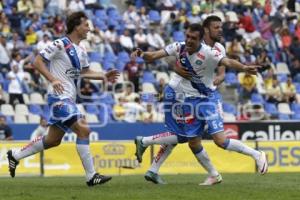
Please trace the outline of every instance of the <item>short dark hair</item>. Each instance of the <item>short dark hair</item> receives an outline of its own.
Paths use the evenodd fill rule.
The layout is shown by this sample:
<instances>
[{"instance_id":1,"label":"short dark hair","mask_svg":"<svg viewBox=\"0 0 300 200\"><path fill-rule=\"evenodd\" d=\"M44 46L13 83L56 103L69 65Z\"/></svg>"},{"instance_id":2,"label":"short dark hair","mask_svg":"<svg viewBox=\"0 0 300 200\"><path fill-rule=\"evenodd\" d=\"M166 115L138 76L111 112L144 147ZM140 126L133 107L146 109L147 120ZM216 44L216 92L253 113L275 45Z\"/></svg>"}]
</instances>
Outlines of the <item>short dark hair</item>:
<instances>
[{"instance_id":1,"label":"short dark hair","mask_svg":"<svg viewBox=\"0 0 300 200\"><path fill-rule=\"evenodd\" d=\"M75 28L75 27L80 25L82 21L82 18L87 19L87 17L85 13L81 11L77 12L75 12L71 14L67 17L66 23L67 29L67 34L70 34Z\"/></svg>"},{"instance_id":2,"label":"short dark hair","mask_svg":"<svg viewBox=\"0 0 300 200\"><path fill-rule=\"evenodd\" d=\"M190 25L186 28L189 29L194 32L194 31L198 31L199 33L200 40L202 37L203 39L204 31L204 30L202 26L198 23L191 23L193 24L188 24Z\"/></svg>"},{"instance_id":3,"label":"short dark hair","mask_svg":"<svg viewBox=\"0 0 300 200\"><path fill-rule=\"evenodd\" d=\"M212 22L222 22L221 18L215 15L210 15L212 16L208 16L203 22L203 26L204 28L208 28Z\"/></svg>"}]
</instances>

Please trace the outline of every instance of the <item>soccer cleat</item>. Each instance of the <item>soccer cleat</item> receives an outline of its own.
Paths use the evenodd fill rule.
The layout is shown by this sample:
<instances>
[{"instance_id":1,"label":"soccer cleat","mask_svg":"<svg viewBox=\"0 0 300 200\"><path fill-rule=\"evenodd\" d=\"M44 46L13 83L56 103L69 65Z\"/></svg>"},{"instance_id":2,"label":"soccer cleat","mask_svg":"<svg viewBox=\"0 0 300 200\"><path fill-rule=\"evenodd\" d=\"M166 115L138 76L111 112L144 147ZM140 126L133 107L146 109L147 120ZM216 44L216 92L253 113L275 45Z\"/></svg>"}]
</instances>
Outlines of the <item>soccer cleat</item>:
<instances>
[{"instance_id":1,"label":"soccer cleat","mask_svg":"<svg viewBox=\"0 0 300 200\"><path fill-rule=\"evenodd\" d=\"M151 171L147 171L144 177L145 177L146 180L149 181L153 182L155 184L167 184L158 174Z\"/></svg>"},{"instance_id":2,"label":"soccer cleat","mask_svg":"<svg viewBox=\"0 0 300 200\"><path fill-rule=\"evenodd\" d=\"M221 183L222 181L222 177L220 174L216 176L208 176L204 182L199 184L199 185L204 186L210 186Z\"/></svg>"},{"instance_id":3,"label":"soccer cleat","mask_svg":"<svg viewBox=\"0 0 300 200\"><path fill-rule=\"evenodd\" d=\"M89 187L94 186L99 184L103 184L107 182L113 178L111 176L107 176L101 175L97 173L87 182L86 182Z\"/></svg>"},{"instance_id":4,"label":"soccer cleat","mask_svg":"<svg viewBox=\"0 0 300 200\"><path fill-rule=\"evenodd\" d=\"M12 150L9 150L7 153L8 162L10 174L13 179L15 176L15 172L16 168L19 163L19 161L18 161L14 158L12 154Z\"/></svg>"},{"instance_id":5,"label":"soccer cleat","mask_svg":"<svg viewBox=\"0 0 300 200\"><path fill-rule=\"evenodd\" d=\"M142 158L143 154L147 148L148 147L144 147L142 143L142 141L143 137L141 136L137 136L135 140L136 149L136 153L135 154L138 161L140 163L142 162Z\"/></svg>"},{"instance_id":6,"label":"soccer cleat","mask_svg":"<svg viewBox=\"0 0 300 200\"><path fill-rule=\"evenodd\" d=\"M258 160L256 160L256 164L259 172L261 175L265 175L263 174L267 173L268 169L268 163L267 158L265 152L261 151L261 154Z\"/></svg>"}]
</instances>

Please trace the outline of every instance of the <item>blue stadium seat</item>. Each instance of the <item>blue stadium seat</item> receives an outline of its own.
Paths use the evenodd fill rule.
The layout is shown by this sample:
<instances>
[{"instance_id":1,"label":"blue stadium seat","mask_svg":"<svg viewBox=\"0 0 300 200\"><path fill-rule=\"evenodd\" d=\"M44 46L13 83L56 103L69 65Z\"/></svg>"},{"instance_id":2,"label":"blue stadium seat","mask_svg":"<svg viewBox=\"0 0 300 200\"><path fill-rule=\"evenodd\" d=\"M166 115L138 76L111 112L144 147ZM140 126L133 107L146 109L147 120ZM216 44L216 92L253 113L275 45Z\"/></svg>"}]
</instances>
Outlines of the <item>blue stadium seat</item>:
<instances>
[{"instance_id":1,"label":"blue stadium seat","mask_svg":"<svg viewBox=\"0 0 300 200\"><path fill-rule=\"evenodd\" d=\"M95 26L100 29L100 30L105 31L109 28L108 27L105 21L101 20L102 19L95 18L93 21L94 26Z\"/></svg>"},{"instance_id":2,"label":"blue stadium seat","mask_svg":"<svg viewBox=\"0 0 300 200\"><path fill-rule=\"evenodd\" d=\"M160 13L156 10L150 10L148 14L149 15L149 19L152 23L153 22L159 23L161 19Z\"/></svg>"},{"instance_id":3,"label":"blue stadium seat","mask_svg":"<svg viewBox=\"0 0 300 200\"><path fill-rule=\"evenodd\" d=\"M283 120L290 120L290 118L288 114L284 114L280 113L278 116L278 119Z\"/></svg>"},{"instance_id":4,"label":"blue stadium seat","mask_svg":"<svg viewBox=\"0 0 300 200\"><path fill-rule=\"evenodd\" d=\"M286 82L288 78L287 75L288 74L279 74L278 73L277 78L279 82L279 83Z\"/></svg>"},{"instance_id":5,"label":"blue stadium seat","mask_svg":"<svg viewBox=\"0 0 300 200\"><path fill-rule=\"evenodd\" d=\"M227 85L234 85L238 84L238 82L236 74L232 72L228 72L225 74L225 78L224 80Z\"/></svg>"},{"instance_id":6,"label":"blue stadium seat","mask_svg":"<svg viewBox=\"0 0 300 200\"><path fill-rule=\"evenodd\" d=\"M7 124L14 124L13 116L5 116Z\"/></svg>"},{"instance_id":7,"label":"blue stadium seat","mask_svg":"<svg viewBox=\"0 0 300 200\"><path fill-rule=\"evenodd\" d=\"M130 61L130 56L129 55L126 51L122 51L118 53L118 60L122 62L126 63Z\"/></svg>"},{"instance_id":8,"label":"blue stadium seat","mask_svg":"<svg viewBox=\"0 0 300 200\"><path fill-rule=\"evenodd\" d=\"M96 17L102 20L107 20L107 18L108 18L105 10L103 9L99 9L95 11L95 17Z\"/></svg>"},{"instance_id":9,"label":"blue stadium seat","mask_svg":"<svg viewBox=\"0 0 300 200\"><path fill-rule=\"evenodd\" d=\"M177 42L181 42L185 41L185 34L181 31L175 31L173 34L173 40Z\"/></svg>"},{"instance_id":10,"label":"blue stadium seat","mask_svg":"<svg viewBox=\"0 0 300 200\"><path fill-rule=\"evenodd\" d=\"M122 19L121 14L120 16L119 11L114 8L111 8L107 9L108 20L109 19L116 20L117 21Z\"/></svg>"},{"instance_id":11,"label":"blue stadium seat","mask_svg":"<svg viewBox=\"0 0 300 200\"><path fill-rule=\"evenodd\" d=\"M143 79L143 83L149 83L156 84L157 81L156 80L152 72L148 71L144 71L142 81Z\"/></svg>"},{"instance_id":12,"label":"blue stadium seat","mask_svg":"<svg viewBox=\"0 0 300 200\"><path fill-rule=\"evenodd\" d=\"M102 68L107 71L115 68L115 64L113 62L109 61L106 61L102 62Z\"/></svg>"},{"instance_id":13,"label":"blue stadium seat","mask_svg":"<svg viewBox=\"0 0 300 200\"><path fill-rule=\"evenodd\" d=\"M101 54L98 52L90 52L89 55L90 62L101 62L102 60Z\"/></svg>"},{"instance_id":14,"label":"blue stadium seat","mask_svg":"<svg viewBox=\"0 0 300 200\"><path fill-rule=\"evenodd\" d=\"M50 114L50 107L46 104L45 106L44 104L42 111L43 109L43 115L48 116L50 116L51 112Z\"/></svg>"},{"instance_id":15,"label":"blue stadium seat","mask_svg":"<svg viewBox=\"0 0 300 200\"><path fill-rule=\"evenodd\" d=\"M103 59L104 57L104 61L116 62L117 58L117 56L112 52L105 52L104 55Z\"/></svg>"},{"instance_id":16,"label":"blue stadium seat","mask_svg":"<svg viewBox=\"0 0 300 200\"><path fill-rule=\"evenodd\" d=\"M141 96L141 101L143 102L152 103L157 102L157 98L156 98L155 94L151 93L142 93Z\"/></svg>"},{"instance_id":17,"label":"blue stadium seat","mask_svg":"<svg viewBox=\"0 0 300 200\"><path fill-rule=\"evenodd\" d=\"M272 115L278 115L278 111L276 105L273 103L265 103L264 106L266 112Z\"/></svg>"},{"instance_id":18,"label":"blue stadium seat","mask_svg":"<svg viewBox=\"0 0 300 200\"><path fill-rule=\"evenodd\" d=\"M136 61L138 64L143 64L145 62L143 58L139 57L138 58L137 56Z\"/></svg>"},{"instance_id":19,"label":"blue stadium seat","mask_svg":"<svg viewBox=\"0 0 300 200\"><path fill-rule=\"evenodd\" d=\"M227 113L232 113L230 114L236 115L237 113L236 107L233 105L229 103L223 102L222 107L223 105L223 111Z\"/></svg>"},{"instance_id":20,"label":"blue stadium seat","mask_svg":"<svg viewBox=\"0 0 300 200\"><path fill-rule=\"evenodd\" d=\"M120 72L124 71L124 69L126 65L126 63L119 60L116 62L115 68L116 66L116 69L120 71Z\"/></svg>"},{"instance_id":21,"label":"blue stadium seat","mask_svg":"<svg viewBox=\"0 0 300 200\"><path fill-rule=\"evenodd\" d=\"M96 116L99 112L98 106L94 104L86 104L85 109L87 113L92 114L96 114Z\"/></svg>"},{"instance_id":22,"label":"blue stadium seat","mask_svg":"<svg viewBox=\"0 0 300 200\"><path fill-rule=\"evenodd\" d=\"M291 118L293 120L300 120L300 113L296 113L292 115Z\"/></svg>"},{"instance_id":23,"label":"blue stadium seat","mask_svg":"<svg viewBox=\"0 0 300 200\"><path fill-rule=\"evenodd\" d=\"M291 106L291 110L295 113L299 113L300 115L300 104L294 103L292 103Z\"/></svg>"},{"instance_id":24,"label":"blue stadium seat","mask_svg":"<svg viewBox=\"0 0 300 200\"><path fill-rule=\"evenodd\" d=\"M30 106L29 104L29 112L33 113L31 114L42 115L43 113L43 111L40 105L35 104L31 104Z\"/></svg>"},{"instance_id":25,"label":"blue stadium seat","mask_svg":"<svg viewBox=\"0 0 300 200\"><path fill-rule=\"evenodd\" d=\"M253 103L264 104L265 102L265 101L262 95L257 93L253 93L251 96L251 102Z\"/></svg>"},{"instance_id":26,"label":"blue stadium seat","mask_svg":"<svg viewBox=\"0 0 300 200\"><path fill-rule=\"evenodd\" d=\"M114 121L113 118L113 111L111 106L107 105L108 106L103 107L105 106L100 106L99 109L99 114L97 115L100 122L101 123L107 122L111 122Z\"/></svg>"},{"instance_id":27,"label":"blue stadium seat","mask_svg":"<svg viewBox=\"0 0 300 200\"><path fill-rule=\"evenodd\" d=\"M111 93L105 93L104 95L103 93L101 100L100 98L100 102L101 102L108 105L113 106L115 104L115 100Z\"/></svg>"},{"instance_id":28,"label":"blue stadium seat","mask_svg":"<svg viewBox=\"0 0 300 200\"><path fill-rule=\"evenodd\" d=\"M296 91L299 95L300 93L300 83L294 83L294 84L296 88Z\"/></svg>"}]
</instances>

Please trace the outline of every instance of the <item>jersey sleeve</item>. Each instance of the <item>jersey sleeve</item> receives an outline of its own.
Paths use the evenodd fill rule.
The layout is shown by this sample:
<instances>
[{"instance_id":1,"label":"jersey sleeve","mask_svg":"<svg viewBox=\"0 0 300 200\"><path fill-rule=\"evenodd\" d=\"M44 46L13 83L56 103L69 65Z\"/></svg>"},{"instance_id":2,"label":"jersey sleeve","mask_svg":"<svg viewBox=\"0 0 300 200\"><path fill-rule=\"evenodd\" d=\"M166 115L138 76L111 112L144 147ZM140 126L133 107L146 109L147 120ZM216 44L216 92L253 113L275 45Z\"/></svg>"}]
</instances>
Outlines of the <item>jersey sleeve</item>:
<instances>
[{"instance_id":1,"label":"jersey sleeve","mask_svg":"<svg viewBox=\"0 0 300 200\"><path fill-rule=\"evenodd\" d=\"M64 45L62 41L60 40L56 40L51 43L52 44L47 45L44 49L40 51L40 55L46 60L49 62L54 56L64 48Z\"/></svg>"},{"instance_id":2,"label":"jersey sleeve","mask_svg":"<svg viewBox=\"0 0 300 200\"><path fill-rule=\"evenodd\" d=\"M89 68L89 60L87 52L83 52L83 63L82 68L84 69Z\"/></svg>"},{"instance_id":3,"label":"jersey sleeve","mask_svg":"<svg viewBox=\"0 0 300 200\"><path fill-rule=\"evenodd\" d=\"M170 44L165 47L165 50L169 56L175 56L177 57L179 55L181 46L182 46L182 43L176 42L171 44Z\"/></svg>"}]
</instances>

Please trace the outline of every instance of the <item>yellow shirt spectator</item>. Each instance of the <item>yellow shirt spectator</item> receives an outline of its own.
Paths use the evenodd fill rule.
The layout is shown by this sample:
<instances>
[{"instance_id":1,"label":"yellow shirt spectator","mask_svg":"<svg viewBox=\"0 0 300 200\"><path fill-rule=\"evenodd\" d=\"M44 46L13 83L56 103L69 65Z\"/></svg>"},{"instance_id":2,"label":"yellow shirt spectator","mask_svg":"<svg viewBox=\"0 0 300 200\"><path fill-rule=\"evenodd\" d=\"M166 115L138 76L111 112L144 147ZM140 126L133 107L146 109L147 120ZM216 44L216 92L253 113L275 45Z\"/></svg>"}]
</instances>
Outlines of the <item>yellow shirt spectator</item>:
<instances>
[{"instance_id":1,"label":"yellow shirt spectator","mask_svg":"<svg viewBox=\"0 0 300 200\"><path fill-rule=\"evenodd\" d=\"M253 75L242 73L244 74L239 75L239 79L240 83L246 90L251 91L256 85L257 79L255 75Z\"/></svg>"},{"instance_id":2,"label":"yellow shirt spectator","mask_svg":"<svg viewBox=\"0 0 300 200\"><path fill-rule=\"evenodd\" d=\"M17 8L18 12L21 12L26 14L28 13L32 13L34 12L34 8L32 3L31 0L19 0L17 4Z\"/></svg>"}]
</instances>

